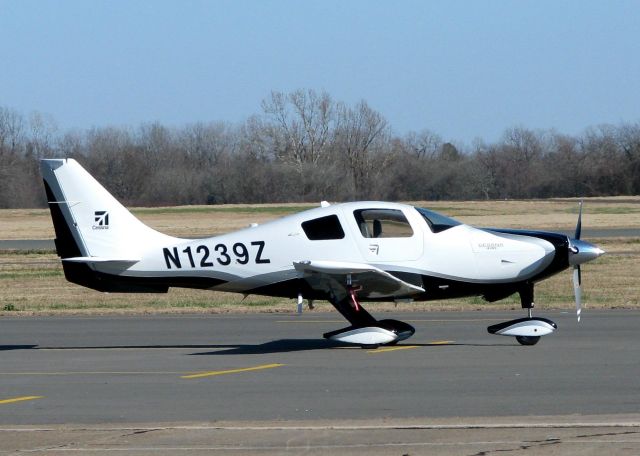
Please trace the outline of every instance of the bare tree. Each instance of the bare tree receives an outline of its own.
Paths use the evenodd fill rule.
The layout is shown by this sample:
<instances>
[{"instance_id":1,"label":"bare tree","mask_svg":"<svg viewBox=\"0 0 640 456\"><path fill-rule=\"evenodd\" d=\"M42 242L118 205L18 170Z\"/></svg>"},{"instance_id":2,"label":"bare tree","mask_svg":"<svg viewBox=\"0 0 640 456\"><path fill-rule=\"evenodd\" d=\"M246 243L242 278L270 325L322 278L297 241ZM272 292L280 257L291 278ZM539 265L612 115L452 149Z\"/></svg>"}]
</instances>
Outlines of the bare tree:
<instances>
[{"instance_id":1,"label":"bare tree","mask_svg":"<svg viewBox=\"0 0 640 456\"><path fill-rule=\"evenodd\" d=\"M0 207L26 207L43 205L45 201L38 169L38 159L44 157L78 157L90 172L126 204L211 204L237 202L267 202L365 199L403 199L522 198L640 194L640 123L596 126L574 136L517 127L507 129L499 141L487 144L478 139L470 148L454 142L445 142L429 129L394 137L384 117L363 101L354 105L334 102L326 92L300 90L289 93L273 92L262 103L262 112L237 125L222 123L197 123L171 129L159 123L119 128L95 128L84 131L59 132L51 116L35 113L26 118L18 112L0 106Z\"/></svg>"},{"instance_id":2,"label":"bare tree","mask_svg":"<svg viewBox=\"0 0 640 456\"><path fill-rule=\"evenodd\" d=\"M30 134L30 138L27 144L27 149L26 153L29 154L37 160L52 155L55 138L58 128L56 123L52 116L34 111L30 116L29 120Z\"/></svg>"},{"instance_id":3,"label":"bare tree","mask_svg":"<svg viewBox=\"0 0 640 456\"><path fill-rule=\"evenodd\" d=\"M236 141L235 132L231 125L221 122L207 124L199 123L188 125L177 133L178 148L184 152L188 158L197 168L208 167L208 168L217 166L223 156L232 152L235 146Z\"/></svg>"},{"instance_id":4,"label":"bare tree","mask_svg":"<svg viewBox=\"0 0 640 456\"><path fill-rule=\"evenodd\" d=\"M589 195L597 196L610 194L614 195L627 194L630 190L628 180L624 179L627 169L627 162L622 159L616 138L616 129L610 125L602 125L595 128L588 128L578 142L580 152L584 155L590 171L586 181L587 190Z\"/></svg>"},{"instance_id":5,"label":"bare tree","mask_svg":"<svg viewBox=\"0 0 640 456\"><path fill-rule=\"evenodd\" d=\"M25 132L24 118L16 111L8 108L0 107L0 207L20 207L21 203L19 196L15 191L15 184L27 177L19 174L22 170L22 156L24 152Z\"/></svg>"},{"instance_id":6,"label":"bare tree","mask_svg":"<svg viewBox=\"0 0 640 456\"><path fill-rule=\"evenodd\" d=\"M300 167L306 163L317 164L325 155L334 120L334 105L329 95L325 92L319 94L312 90L298 90L287 95L281 92L272 92L270 98L262 102L262 107L266 117L265 131L273 140L276 155L284 162Z\"/></svg>"},{"instance_id":7,"label":"bare tree","mask_svg":"<svg viewBox=\"0 0 640 456\"><path fill-rule=\"evenodd\" d=\"M408 152L420 159L430 159L435 157L442 148L443 142L440 136L426 129L418 133L412 132L406 135L403 142L406 144Z\"/></svg>"},{"instance_id":8,"label":"bare tree","mask_svg":"<svg viewBox=\"0 0 640 456\"><path fill-rule=\"evenodd\" d=\"M318 93L312 90L298 90L287 94L280 92L272 92L269 98L262 102L264 117L261 127L261 132L269 143L275 157L279 161L293 168L297 174L298 178L297 193L299 198L304 199L310 197L313 192L311 181L319 168L327 162L335 128L335 106L327 92Z\"/></svg>"},{"instance_id":9,"label":"bare tree","mask_svg":"<svg viewBox=\"0 0 640 456\"><path fill-rule=\"evenodd\" d=\"M353 109L343 104L339 104L339 122L336 145L339 153L343 155L352 180L355 198L360 198L378 191L378 188L370 188L371 179L382 172L393 157L389 155L382 155L384 142L388 139L389 129L386 121L381 114L369 107L365 101L361 101Z\"/></svg>"},{"instance_id":10,"label":"bare tree","mask_svg":"<svg viewBox=\"0 0 640 456\"><path fill-rule=\"evenodd\" d=\"M618 129L617 140L623 155L627 163L627 167L629 183L629 189L632 194L640 194L640 122L633 124L624 124Z\"/></svg>"}]
</instances>

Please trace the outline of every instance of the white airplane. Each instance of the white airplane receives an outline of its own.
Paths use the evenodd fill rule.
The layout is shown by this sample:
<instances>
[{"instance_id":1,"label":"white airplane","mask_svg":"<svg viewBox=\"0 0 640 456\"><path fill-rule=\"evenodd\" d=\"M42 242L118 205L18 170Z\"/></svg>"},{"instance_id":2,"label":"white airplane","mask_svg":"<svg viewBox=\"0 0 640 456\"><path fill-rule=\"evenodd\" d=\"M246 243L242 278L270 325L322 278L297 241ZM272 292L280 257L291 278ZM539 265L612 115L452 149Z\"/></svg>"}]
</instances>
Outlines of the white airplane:
<instances>
[{"instance_id":1,"label":"white airplane","mask_svg":"<svg viewBox=\"0 0 640 456\"><path fill-rule=\"evenodd\" d=\"M528 316L488 327L489 333L515 337L520 344L531 346L558 327L550 320L531 316L534 305L534 284L572 266L578 321L581 309L580 265L601 256L605 251L580 239L581 209L574 238L555 233L504 229L482 229L469 226L429 210L390 202L355 202L331 205L325 202L319 207L231 233L203 239L182 239L163 234L143 224L73 159L44 159L40 164L56 236L55 245L68 281L103 292L167 292L170 287L183 287L292 298L297 298L299 311L304 300L328 300L352 325L326 334L328 339L367 346L394 344L413 335L415 331L409 324L394 320L377 320L362 307L361 301L426 301L479 295L491 303L517 293Z\"/></svg>"}]
</instances>

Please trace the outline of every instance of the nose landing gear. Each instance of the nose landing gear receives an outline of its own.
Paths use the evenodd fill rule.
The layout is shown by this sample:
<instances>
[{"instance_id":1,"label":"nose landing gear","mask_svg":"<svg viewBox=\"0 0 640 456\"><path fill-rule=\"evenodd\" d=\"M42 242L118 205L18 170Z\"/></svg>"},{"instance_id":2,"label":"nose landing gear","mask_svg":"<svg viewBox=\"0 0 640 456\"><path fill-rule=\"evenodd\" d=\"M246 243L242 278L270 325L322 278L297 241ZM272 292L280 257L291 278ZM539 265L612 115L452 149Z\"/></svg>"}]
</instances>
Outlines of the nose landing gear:
<instances>
[{"instance_id":1,"label":"nose landing gear","mask_svg":"<svg viewBox=\"0 0 640 456\"><path fill-rule=\"evenodd\" d=\"M540 336L515 336L516 340L522 345L527 346L531 346L537 344L540 339Z\"/></svg>"},{"instance_id":2,"label":"nose landing gear","mask_svg":"<svg viewBox=\"0 0 640 456\"><path fill-rule=\"evenodd\" d=\"M553 333L557 328L557 324L549 319L536 317L532 317L532 308L534 307L533 296L533 283L524 286L518 291L521 299L521 304L524 309L527 309L527 318L516 319L490 326L486 329L491 334L515 337L518 343L522 345L529 346L537 344L542 336Z\"/></svg>"}]
</instances>

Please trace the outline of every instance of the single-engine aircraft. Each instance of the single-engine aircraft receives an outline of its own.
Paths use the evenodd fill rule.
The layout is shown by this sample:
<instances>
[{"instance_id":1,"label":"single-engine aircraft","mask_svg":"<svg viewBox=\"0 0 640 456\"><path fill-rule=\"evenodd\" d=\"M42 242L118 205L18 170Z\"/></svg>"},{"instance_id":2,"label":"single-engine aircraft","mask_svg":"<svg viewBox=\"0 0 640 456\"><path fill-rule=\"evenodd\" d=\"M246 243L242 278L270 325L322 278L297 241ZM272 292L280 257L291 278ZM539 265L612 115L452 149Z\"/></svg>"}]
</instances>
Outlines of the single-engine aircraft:
<instances>
[{"instance_id":1,"label":"single-engine aircraft","mask_svg":"<svg viewBox=\"0 0 640 456\"><path fill-rule=\"evenodd\" d=\"M355 202L332 204L324 202L318 207L235 232L203 239L184 239L165 235L143 224L122 205L74 159L44 159L40 164L56 236L55 245L68 281L103 292L167 292L170 287L184 287L297 299L299 310L304 300L328 300L349 322L351 326L324 334L324 338L365 346L394 344L413 335L416 330L407 323L394 320L377 320L362 307L362 301L426 301L479 295L491 303L517 293L528 316L488 327L489 333L514 337L521 345L532 345L558 327L552 320L532 316L534 284L572 266L578 322L581 310L581 286L580 265L601 256L605 251L581 239L581 205L574 238L551 232L475 228L429 210L391 202Z\"/></svg>"}]
</instances>

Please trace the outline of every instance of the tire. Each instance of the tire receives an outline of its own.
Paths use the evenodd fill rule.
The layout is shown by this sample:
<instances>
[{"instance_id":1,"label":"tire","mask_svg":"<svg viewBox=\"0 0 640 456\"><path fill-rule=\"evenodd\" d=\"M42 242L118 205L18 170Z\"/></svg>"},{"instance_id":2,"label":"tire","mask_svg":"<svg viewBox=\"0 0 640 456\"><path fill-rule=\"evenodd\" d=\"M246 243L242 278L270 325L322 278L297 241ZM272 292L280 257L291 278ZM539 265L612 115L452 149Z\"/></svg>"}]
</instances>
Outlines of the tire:
<instances>
[{"instance_id":1,"label":"tire","mask_svg":"<svg viewBox=\"0 0 640 456\"><path fill-rule=\"evenodd\" d=\"M538 343L540 339L540 336L516 336L516 340L522 345L527 346L532 346Z\"/></svg>"}]
</instances>

